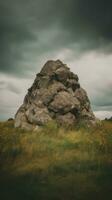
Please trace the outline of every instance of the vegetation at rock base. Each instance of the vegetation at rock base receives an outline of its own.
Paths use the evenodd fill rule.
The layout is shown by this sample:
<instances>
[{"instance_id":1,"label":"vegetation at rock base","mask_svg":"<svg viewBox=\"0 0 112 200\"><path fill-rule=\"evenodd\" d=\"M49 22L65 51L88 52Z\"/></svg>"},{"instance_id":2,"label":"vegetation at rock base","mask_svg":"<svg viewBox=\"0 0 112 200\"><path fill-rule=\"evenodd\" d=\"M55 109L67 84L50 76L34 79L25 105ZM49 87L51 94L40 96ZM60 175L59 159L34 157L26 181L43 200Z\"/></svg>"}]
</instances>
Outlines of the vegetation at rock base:
<instances>
[{"instance_id":1,"label":"vegetation at rock base","mask_svg":"<svg viewBox=\"0 0 112 200\"><path fill-rule=\"evenodd\" d=\"M43 128L37 131L26 131L14 128L13 121L0 122L0 199L3 200L9 199L14 200L21 200L25 199L30 200L82 200L95 199L108 200L112 199L112 122L105 121L93 128L86 128L83 126L68 130L59 127L54 123L50 123Z\"/></svg>"}]
</instances>

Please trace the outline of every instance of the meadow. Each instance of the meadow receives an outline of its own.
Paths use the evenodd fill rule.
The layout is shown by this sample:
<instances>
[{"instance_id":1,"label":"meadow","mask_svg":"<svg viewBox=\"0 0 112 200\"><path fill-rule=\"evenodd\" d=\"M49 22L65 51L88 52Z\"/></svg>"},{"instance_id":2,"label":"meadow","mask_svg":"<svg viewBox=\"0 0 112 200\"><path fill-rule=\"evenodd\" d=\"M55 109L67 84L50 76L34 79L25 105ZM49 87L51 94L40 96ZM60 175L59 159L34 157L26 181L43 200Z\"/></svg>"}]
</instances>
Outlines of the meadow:
<instances>
[{"instance_id":1,"label":"meadow","mask_svg":"<svg viewBox=\"0 0 112 200\"><path fill-rule=\"evenodd\" d=\"M59 127L55 122L47 124L45 127L34 132L17 129L14 128L13 121L8 121L6 122L0 122L0 200L75 200L111 200L112 198L112 122L107 121L103 121L92 128L88 128L81 125L71 129Z\"/></svg>"}]
</instances>

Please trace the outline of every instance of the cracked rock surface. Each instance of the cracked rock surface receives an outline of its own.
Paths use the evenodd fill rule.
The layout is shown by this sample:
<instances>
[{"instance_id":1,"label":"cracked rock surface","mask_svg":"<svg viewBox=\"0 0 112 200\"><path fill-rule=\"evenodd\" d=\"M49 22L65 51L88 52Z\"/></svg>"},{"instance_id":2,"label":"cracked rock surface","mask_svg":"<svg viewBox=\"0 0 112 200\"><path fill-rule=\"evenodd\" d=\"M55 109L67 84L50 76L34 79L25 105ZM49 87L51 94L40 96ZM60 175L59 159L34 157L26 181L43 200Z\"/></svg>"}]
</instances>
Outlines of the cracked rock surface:
<instances>
[{"instance_id":1,"label":"cracked rock surface","mask_svg":"<svg viewBox=\"0 0 112 200\"><path fill-rule=\"evenodd\" d=\"M92 111L89 99L86 92L80 85L78 76L72 72L71 72L69 68L59 60L54 61L50 60L43 67L41 71L37 74L33 84L28 90L28 92L25 97L23 103L18 110L15 116L15 127L18 127L29 130L37 129L40 126L42 126L49 122L49 121L56 120L58 124L63 125L73 126L79 122L84 120L86 123L95 124L96 119Z\"/></svg>"}]
</instances>

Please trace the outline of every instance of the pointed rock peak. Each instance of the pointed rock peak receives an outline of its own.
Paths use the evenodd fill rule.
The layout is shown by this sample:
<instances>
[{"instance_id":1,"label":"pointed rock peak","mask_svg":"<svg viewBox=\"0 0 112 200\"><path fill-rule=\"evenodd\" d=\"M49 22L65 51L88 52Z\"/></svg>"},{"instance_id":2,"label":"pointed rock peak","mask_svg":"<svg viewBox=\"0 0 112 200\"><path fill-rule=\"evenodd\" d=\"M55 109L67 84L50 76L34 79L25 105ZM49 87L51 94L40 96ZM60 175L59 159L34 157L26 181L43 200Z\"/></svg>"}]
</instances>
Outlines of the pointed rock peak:
<instances>
[{"instance_id":1,"label":"pointed rock peak","mask_svg":"<svg viewBox=\"0 0 112 200\"><path fill-rule=\"evenodd\" d=\"M63 61L60 61L59 59L54 62L60 65L65 65L61 62Z\"/></svg>"},{"instance_id":2,"label":"pointed rock peak","mask_svg":"<svg viewBox=\"0 0 112 200\"><path fill-rule=\"evenodd\" d=\"M58 64L62 64L63 65L62 61L58 59L59 60L54 61Z\"/></svg>"},{"instance_id":3,"label":"pointed rock peak","mask_svg":"<svg viewBox=\"0 0 112 200\"><path fill-rule=\"evenodd\" d=\"M59 60L53 61L54 60L51 60L47 61L40 72L40 74L45 75L51 75L57 71L55 70L59 70L57 69L62 68L69 69L66 65Z\"/></svg>"}]
</instances>

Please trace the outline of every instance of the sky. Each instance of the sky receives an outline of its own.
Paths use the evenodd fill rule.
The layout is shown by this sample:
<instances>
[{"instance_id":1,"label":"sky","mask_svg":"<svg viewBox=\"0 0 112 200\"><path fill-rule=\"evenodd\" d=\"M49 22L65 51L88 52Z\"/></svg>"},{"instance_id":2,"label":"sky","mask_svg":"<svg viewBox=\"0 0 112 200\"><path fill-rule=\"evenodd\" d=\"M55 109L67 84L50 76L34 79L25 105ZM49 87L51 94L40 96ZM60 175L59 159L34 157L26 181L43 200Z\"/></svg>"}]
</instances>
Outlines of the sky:
<instances>
[{"instance_id":1,"label":"sky","mask_svg":"<svg viewBox=\"0 0 112 200\"><path fill-rule=\"evenodd\" d=\"M97 117L101 119L112 116L112 23L112 0L0 0L0 120L5 120L14 116L18 108L22 103L27 90L32 84L36 75L40 70L47 60L54 60L59 59L68 65L74 73L78 74L81 85L87 92L94 112Z\"/></svg>"}]
</instances>

